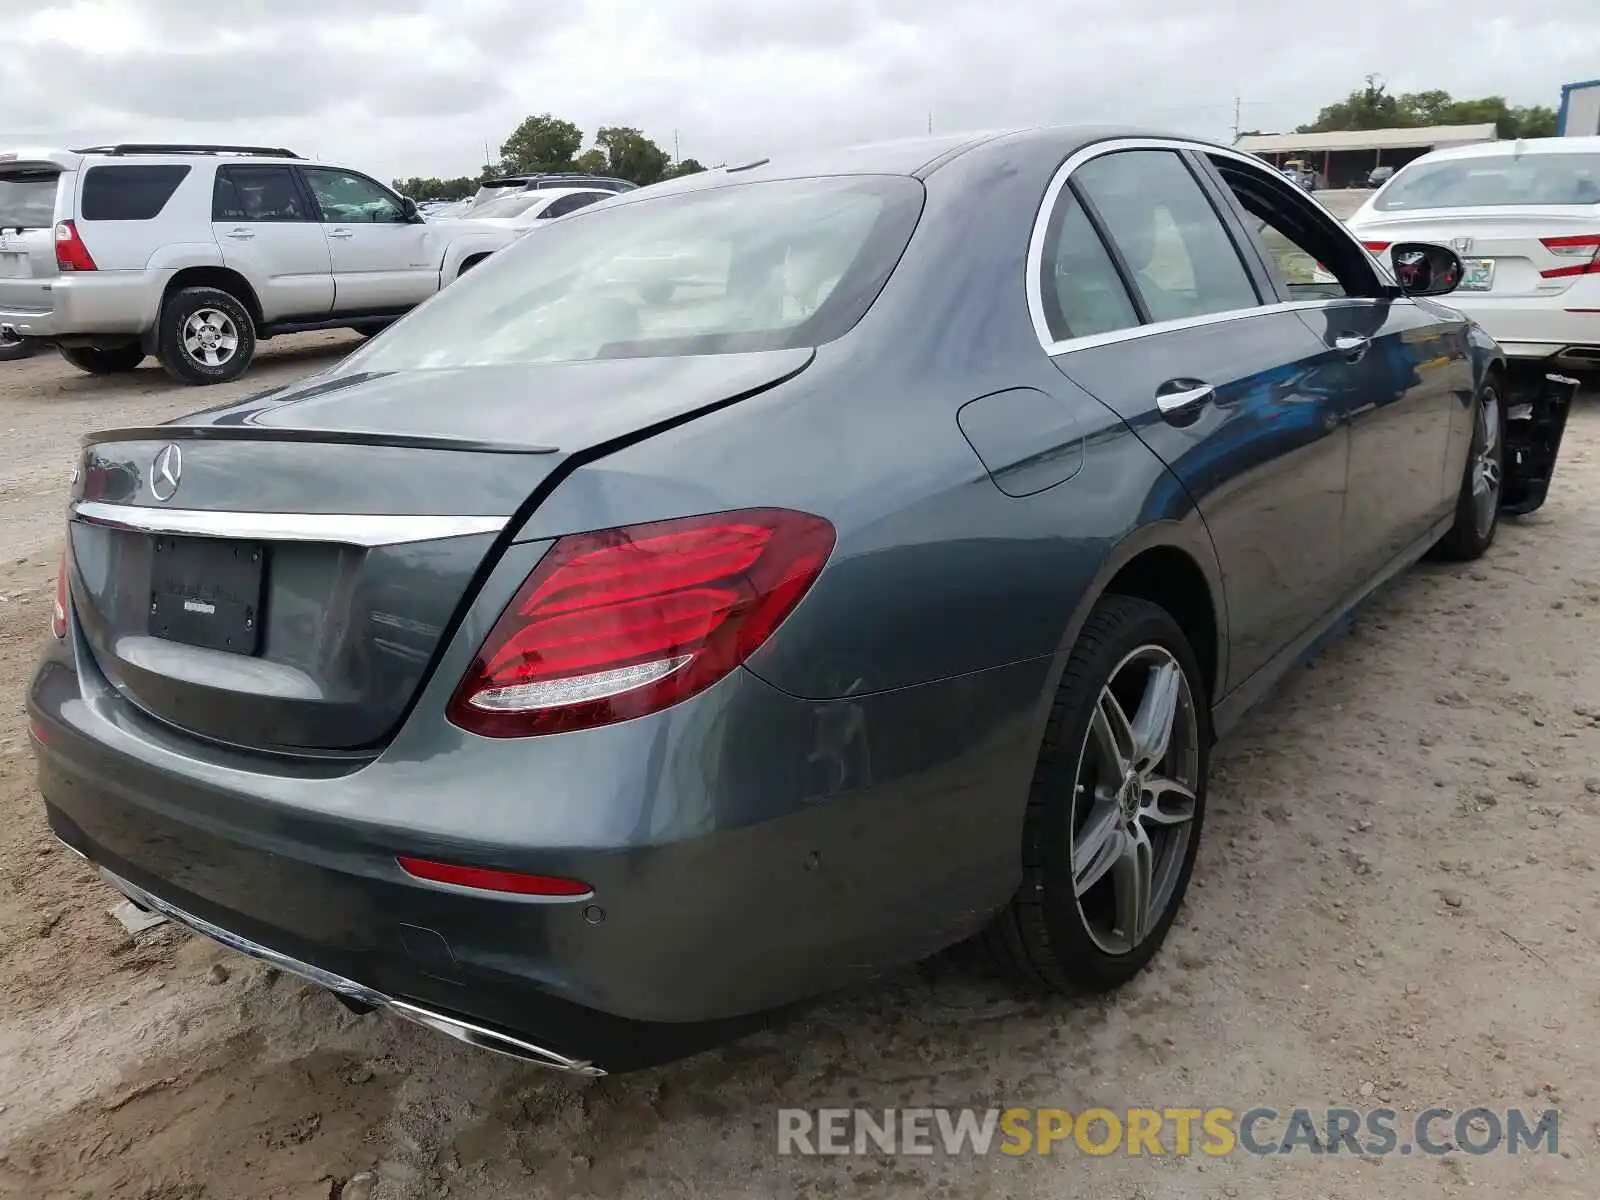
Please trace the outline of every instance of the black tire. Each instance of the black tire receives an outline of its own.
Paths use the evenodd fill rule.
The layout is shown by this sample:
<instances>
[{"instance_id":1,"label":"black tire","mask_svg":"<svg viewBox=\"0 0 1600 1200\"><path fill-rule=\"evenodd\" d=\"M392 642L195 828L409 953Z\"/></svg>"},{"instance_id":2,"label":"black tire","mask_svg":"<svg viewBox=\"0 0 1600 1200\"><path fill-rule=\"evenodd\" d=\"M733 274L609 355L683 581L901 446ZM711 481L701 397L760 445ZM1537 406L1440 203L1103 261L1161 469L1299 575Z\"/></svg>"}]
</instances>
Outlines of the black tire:
<instances>
[{"instance_id":1,"label":"black tire","mask_svg":"<svg viewBox=\"0 0 1600 1200\"><path fill-rule=\"evenodd\" d=\"M144 350L137 344L106 348L96 347L58 347L61 356L69 363L80 370L93 375L119 374L134 371L146 357Z\"/></svg>"},{"instance_id":2,"label":"black tire","mask_svg":"<svg viewBox=\"0 0 1600 1200\"><path fill-rule=\"evenodd\" d=\"M1182 629L1163 608L1142 599L1109 594L1094 607L1072 651L1057 692L1035 772L1024 825L1022 851L1023 878L1017 894L979 938L991 961L1017 982L1068 994L1102 993L1118 988L1144 968L1159 949L1180 909L1195 860L1203 824L1211 732L1204 677ZM1073 881L1073 830L1087 831L1087 817L1118 804L1095 786L1085 812L1079 812L1079 799L1092 793L1078 786L1092 755L1091 728L1102 693L1116 678L1116 696L1139 665L1117 669L1133 655L1158 651L1161 665L1173 664L1182 672L1190 727L1156 764L1165 773L1181 760L1193 777L1192 816L1182 826L1156 827L1163 834L1186 828L1188 836L1167 846L1165 864L1154 872L1166 882L1151 890L1167 898L1143 936L1128 935L1129 946L1119 950L1105 946L1106 931L1094 931L1092 913L1103 887L1115 888L1115 866L1079 898Z\"/></svg>"},{"instance_id":3,"label":"black tire","mask_svg":"<svg viewBox=\"0 0 1600 1200\"><path fill-rule=\"evenodd\" d=\"M350 330L365 339L376 335L389 327L394 322L384 322L379 324L351 326Z\"/></svg>"},{"instance_id":4,"label":"black tire","mask_svg":"<svg viewBox=\"0 0 1600 1200\"><path fill-rule=\"evenodd\" d=\"M1458 496L1454 524L1429 553L1429 557L1441 561L1470 561L1481 557L1493 544L1499 525L1499 505L1503 489L1505 430L1505 407L1498 379L1491 378L1485 384L1476 402L1473 434ZM1487 514L1480 510L1476 486L1487 437L1492 435L1493 441L1487 461L1493 464L1493 481Z\"/></svg>"},{"instance_id":5,"label":"black tire","mask_svg":"<svg viewBox=\"0 0 1600 1200\"><path fill-rule=\"evenodd\" d=\"M229 382L242 376L253 360L257 341L254 323L246 306L230 292L214 287L199 286L181 289L169 295L163 305L158 326L157 355L167 373L182 384L207 385ZM192 317L204 317L208 314L218 314L226 320L204 322L214 332L200 335L208 342L215 336L218 344L190 351L186 334ZM207 349L218 362L207 361ZM231 348L226 345L229 337L234 341Z\"/></svg>"}]
</instances>

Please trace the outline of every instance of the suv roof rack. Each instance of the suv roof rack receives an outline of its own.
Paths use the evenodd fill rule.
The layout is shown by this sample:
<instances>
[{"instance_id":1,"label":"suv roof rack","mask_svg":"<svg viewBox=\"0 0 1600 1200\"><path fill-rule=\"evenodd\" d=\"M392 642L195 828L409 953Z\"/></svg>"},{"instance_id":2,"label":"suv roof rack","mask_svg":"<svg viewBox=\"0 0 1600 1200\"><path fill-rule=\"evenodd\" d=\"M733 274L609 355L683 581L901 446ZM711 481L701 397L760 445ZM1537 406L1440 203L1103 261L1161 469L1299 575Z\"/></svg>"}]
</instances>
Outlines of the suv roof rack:
<instances>
[{"instance_id":1,"label":"suv roof rack","mask_svg":"<svg viewBox=\"0 0 1600 1200\"><path fill-rule=\"evenodd\" d=\"M182 154L233 155L299 159L303 157L287 148L212 144L181 144L126 143L113 145L89 147L74 152L81 154L102 154L115 156L149 154Z\"/></svg>"},{"instance_id":2,"label":"suv roof rack","mask_svg":"<svg viewBox=\"0 0 1600 1200\"><path fill-rule=\"evenodd\" d=\"M630 188L637 187L630 181L601 174L582 172L540 172L528 174L503 176L484 179L479 186L486 187L507 186L542 181L562 181L608 183L623 184Z\"/></svg>"}]
</instances>

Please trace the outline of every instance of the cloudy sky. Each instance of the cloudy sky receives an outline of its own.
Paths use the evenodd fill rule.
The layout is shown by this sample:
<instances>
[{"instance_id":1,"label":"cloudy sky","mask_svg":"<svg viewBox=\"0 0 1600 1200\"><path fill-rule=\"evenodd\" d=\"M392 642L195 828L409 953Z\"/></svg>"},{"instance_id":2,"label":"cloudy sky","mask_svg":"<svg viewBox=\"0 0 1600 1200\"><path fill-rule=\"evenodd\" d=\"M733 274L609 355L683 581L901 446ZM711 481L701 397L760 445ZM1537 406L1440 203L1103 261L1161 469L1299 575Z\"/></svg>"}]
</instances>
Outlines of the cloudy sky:
<instances>
[{"instance_id":1,"label":"cloudy sky","mask_svg":"<svg viewBox=\"0 0 1600 1200\"><path fill-rule=\"evenodd\" d=\"M717 161L925 132L930 115L938 132L1057 122L1121 121L1228 138L1239 96L1243 128L1289 129L1377 72L1395 92L1441 88L1461 97L1503 93L1514 103L1556 104L1562 82L1600 77L1600 21L1581 19L1589 0L1201 0L503 0L16 0L0 47L0 143L187 139L279 144L388 176L471 173L525 114L550 111L592 132L605 124L638 125L670 152L676 130L683 156Z\"/></svg>"}]
</instances>

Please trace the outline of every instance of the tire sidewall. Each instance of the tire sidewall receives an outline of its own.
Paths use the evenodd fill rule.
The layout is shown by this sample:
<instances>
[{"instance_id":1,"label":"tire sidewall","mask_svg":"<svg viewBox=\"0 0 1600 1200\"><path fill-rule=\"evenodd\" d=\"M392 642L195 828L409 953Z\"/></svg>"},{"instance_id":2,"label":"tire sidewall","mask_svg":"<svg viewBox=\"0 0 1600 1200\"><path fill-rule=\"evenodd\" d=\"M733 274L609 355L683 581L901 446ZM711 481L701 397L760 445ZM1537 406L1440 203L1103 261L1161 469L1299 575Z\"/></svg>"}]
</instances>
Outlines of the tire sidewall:
<instances>
[{"instance_id":1,"label":"tire sidewall","mask_svg":"<svg viewBox=\"0 0 1600 1200\"><path fill-rule=\"evenodd\" d=\"M1044 886L1043 911L1048 937L1057 959L1095 988L1113 988L1142 970L1160 948L1183 903L1198 852L1204 821L1211 738L1209 707L1204 680L1195 655L1180 627L1166 611L1147 602L1115 598L1119 607L1132 614L1109 639L1077 644L1064 677L1063 705L1055 732L1056 753L1042 756L1033 787L1046 798L1040 827ZM1101 948L1089 934L1072 888L1071 831L1078 769L1098 696L1119 663L1133 650L1147 644L1158 645L1171 652L1186 675L1195 708L1198 740L1198 776L1194 818L1171 902L1142 944L1125 954L1111 955Z\"/></svg>"},{"instance_id":2,"label":"tire sidewall","mask_svg":"<svg viewBox=\"0 0 1600 1200\"><path fill-rule=\"evenodd\" d=\"M163 305L159 333L159 358L169 374L182 382L194 384L211 384L229 382L243 375L253 360L256 347L256 335L254 323L246 307L231 293L212 287L193 287L175 292ZM195 360L183 346L183 328L190 316L202 308L216 308L226 313L233 321L239 337L239 344L233 357L220 366L213 367Z\"/></svg>"}]
</instances>

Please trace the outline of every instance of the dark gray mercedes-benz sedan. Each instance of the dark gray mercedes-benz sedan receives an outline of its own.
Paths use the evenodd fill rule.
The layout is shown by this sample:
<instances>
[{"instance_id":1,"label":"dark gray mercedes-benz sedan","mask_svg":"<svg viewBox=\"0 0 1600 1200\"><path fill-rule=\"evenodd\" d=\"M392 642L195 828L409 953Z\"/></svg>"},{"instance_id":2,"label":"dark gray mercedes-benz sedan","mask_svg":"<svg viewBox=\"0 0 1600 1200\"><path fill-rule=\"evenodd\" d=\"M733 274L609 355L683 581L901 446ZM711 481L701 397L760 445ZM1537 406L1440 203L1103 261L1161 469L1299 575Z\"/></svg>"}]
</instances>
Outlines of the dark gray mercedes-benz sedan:
<instances>
[{"instance_id":1,"label":"dark gray mercedes-benz sedan","mask_svg":"<svg viewBox=\"0 0 1600 1200\"><path fill-rule=\"evenodd\" d=\"M1379 262L1311 197L1256 159L1201 142L1105 129L1047 129L874 146L801 162L722 169L606 200L503 252L318 377L163 425L88 437L74 482L53 635L27 697L50 826L133 900L336 991L491 1049L590 1074L661 1061L736 1032L762 1013L977 935L1022 982L1075 991L1113 989L1150 962L1180 907L1201 835L1211 743L1367 593L1425 553L1465 560L1489 548L1501 512L1538 508L1549 486L1572 389L1558 377L1516 378L1489 337L1440 302L1462 271L1450 249L1401 243Z\"/></svg>"}]
</instances>

